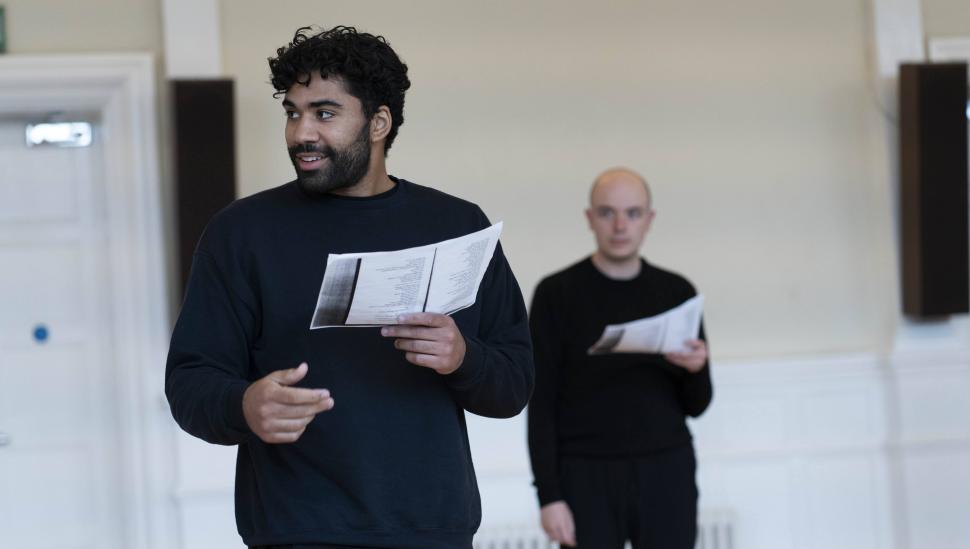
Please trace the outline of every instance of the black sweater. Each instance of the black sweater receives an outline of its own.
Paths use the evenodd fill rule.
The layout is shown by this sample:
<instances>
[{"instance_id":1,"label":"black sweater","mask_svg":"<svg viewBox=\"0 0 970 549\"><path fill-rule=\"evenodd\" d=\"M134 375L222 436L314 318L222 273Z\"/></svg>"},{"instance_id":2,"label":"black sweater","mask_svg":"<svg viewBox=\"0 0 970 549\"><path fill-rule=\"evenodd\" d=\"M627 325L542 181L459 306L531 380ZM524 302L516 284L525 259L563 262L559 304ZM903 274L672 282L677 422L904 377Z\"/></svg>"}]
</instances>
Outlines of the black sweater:
<instances>
[{"instance_id":1,"label":"black sweater","mask_svg":"<svg viewBox=\"0 0 970 549\"><path fill-rule=\"evenodd\" d=\"M697 293L683 277L642 262L640 274L632 280L613 280L602 274L588 258L542 280L536 288L530 314L536 371L536 389L529 407L528 420L530 456L540 505L564 499L560 489L559 456L612 457L634 457L690 443L691 437L684 417L701 415L713 397L708 365L693 375L656 354L626 354L588 355L587 350L601 335L605 326L651 316L677 306Z\"/></svg>"},{"instance_id":2,"label":"black sweater","mask_svg":"<svg viewBox=\"0 0 970 549\"><path fill-rule=\"evenodd\" d=\"M522 411L531 393L534 377L526 314L520 290L499 245L490 263L474 306L452 315L466 341L466 354L460 369L446 377L410 363L377 328L336 328L309 330L328 254L393 250L428 244L474 232L490 224L476 205L400 179L392 190L370 198L309 197L294 182L237 201L212 218L197 248L182 310L173 333L166 371L166 391L175 420L188 432L213 444L239 444L236 472L236 520L246 544L326 543L424 548L469 546L480 521L480 501L470 453L463 411L491 417L510 417ZM306 360L310 370L299 386L330 389L336 407L315 417L296 444L265 444L248 429L240 405L247 385L275 370L295 367Z\"/></svg>"}]
</instances>

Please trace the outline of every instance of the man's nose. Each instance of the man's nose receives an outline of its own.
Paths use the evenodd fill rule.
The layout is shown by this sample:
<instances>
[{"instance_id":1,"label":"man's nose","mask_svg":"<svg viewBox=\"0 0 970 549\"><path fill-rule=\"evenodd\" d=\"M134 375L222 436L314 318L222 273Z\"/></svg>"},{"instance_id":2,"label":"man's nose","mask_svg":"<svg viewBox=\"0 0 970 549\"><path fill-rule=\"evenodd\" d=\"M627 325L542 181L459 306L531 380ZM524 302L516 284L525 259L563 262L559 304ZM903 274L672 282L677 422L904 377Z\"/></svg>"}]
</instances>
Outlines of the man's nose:
<instances>
[{"instance_id":1,"label":"man's nose","mask_svg":"<svg viewBox=\"0 0 970 549\"><path fill-rule=\"evenodd\" d=\"M627 221L624 215L620 214L615 216L613 225L614 231L618 232L622 232L626 229Z\"/></svg>"},{"instance_id":2,"label":"man's nose","mask_svg":"<svg viewBox=\"0 0 970 549\"><path fill-rule=\"evenodd\" d=\"M306 117L302 117L297 120L296 137L298 142L303 143L313 143L319 141L319 132L317 132L312 120Z\"/></svg>"}]
</instances>

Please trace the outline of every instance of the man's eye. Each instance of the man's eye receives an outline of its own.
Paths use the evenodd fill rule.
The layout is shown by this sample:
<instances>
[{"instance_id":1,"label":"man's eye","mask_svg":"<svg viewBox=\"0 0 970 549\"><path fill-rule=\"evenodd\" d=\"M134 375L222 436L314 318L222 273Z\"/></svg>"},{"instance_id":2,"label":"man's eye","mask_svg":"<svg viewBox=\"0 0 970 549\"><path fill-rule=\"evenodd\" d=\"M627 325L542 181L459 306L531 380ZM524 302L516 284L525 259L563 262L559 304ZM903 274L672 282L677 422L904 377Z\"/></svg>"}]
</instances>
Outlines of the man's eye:
<instances>
[{"instance_id":1,"label":"man's eye","mask_svg":"<svg viewBox=\"0 0 970 549\"><path fill-rule=\"evenodd\" d=\"M317 114L318 118L323 119L327 119L332 117L333 115L334 114L328 111L318 111Z\"/></svg>"},{"instance_id":2,"label":"man's eye","mask_svg":"<svg viewBox=\"0 0 970 549\"><path fill-rule=\"evenodd\" d=\"M641 218L643 214L642 210L638 209L632 209L627 212L628 217L632 219L636 219Z\"/></svg>"},{"instance_id":3,"label":"man's eye","mask_svg":"<svg viewBox=\"0 0 970 549\"><path fill-rule=\"evenodd\" d=\"M610 209L600 209L597 211L597 215L602 218L605 218L612 217L613 213L614 212Z\"/></svg>"},{"instance_id":4,"label":"man's eye","mask_svg":"<svg viewBox=\"0 0 970 549\"><path fill-rule=\"evenodd\" d=\"M299 115L294 111L285 111L285 117L288 119L297 119Z\"/></svg>"}]
</instances>

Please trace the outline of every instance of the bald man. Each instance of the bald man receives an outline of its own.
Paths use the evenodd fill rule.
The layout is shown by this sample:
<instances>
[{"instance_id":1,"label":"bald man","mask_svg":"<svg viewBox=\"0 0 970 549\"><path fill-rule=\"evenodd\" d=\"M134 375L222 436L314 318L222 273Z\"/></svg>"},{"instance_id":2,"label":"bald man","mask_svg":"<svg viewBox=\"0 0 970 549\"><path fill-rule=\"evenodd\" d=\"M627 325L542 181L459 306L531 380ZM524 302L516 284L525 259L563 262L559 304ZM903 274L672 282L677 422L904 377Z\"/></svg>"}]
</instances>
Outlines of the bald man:
<instances>
[{"instance_id":1,"label":"bald man","mask_svg":"<svg viewBox=\"0 0 970 549\"><path fill-rule=\"evenodd\" d=\"M536 385L528 414L530 455L541 512L541 523L549 538L566 546L588 549L621 549L628 539L635 549L693 549L695 541L697 497L694 450L685 417L701 415L713 397L703 327L699 339L686 341L689 352L663 355L637 354L588 355L587 350L601 335L605 326L663 313L697 294L687 279L644 261L639 250L655 216L649 186L639 174L620 167L604 172L593 182L586 217L597 244L594 254L542 280L535 290L530 316L536 369Z\"/></svg>"}]
</instances>

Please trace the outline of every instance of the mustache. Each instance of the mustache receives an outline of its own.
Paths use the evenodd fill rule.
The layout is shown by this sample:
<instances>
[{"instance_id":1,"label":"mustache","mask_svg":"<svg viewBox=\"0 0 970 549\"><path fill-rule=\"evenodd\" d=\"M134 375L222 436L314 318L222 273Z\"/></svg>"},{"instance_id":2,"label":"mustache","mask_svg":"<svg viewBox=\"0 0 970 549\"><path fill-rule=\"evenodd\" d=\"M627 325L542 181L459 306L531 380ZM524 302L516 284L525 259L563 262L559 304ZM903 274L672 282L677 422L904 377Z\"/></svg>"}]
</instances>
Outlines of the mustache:
<instances>
[{"instance_id":1,"label":"mustache","mask_svg":"<svg viewBox=\"0 0 970 549\"><path fill-rule=\"evenodd\" d=\"M301 153L318 153L322 156L334 156L334 150L329 146L320 146L309 144L300 144L288 148L288 151L291 157Z\"/></svg>"}]
</instances>

